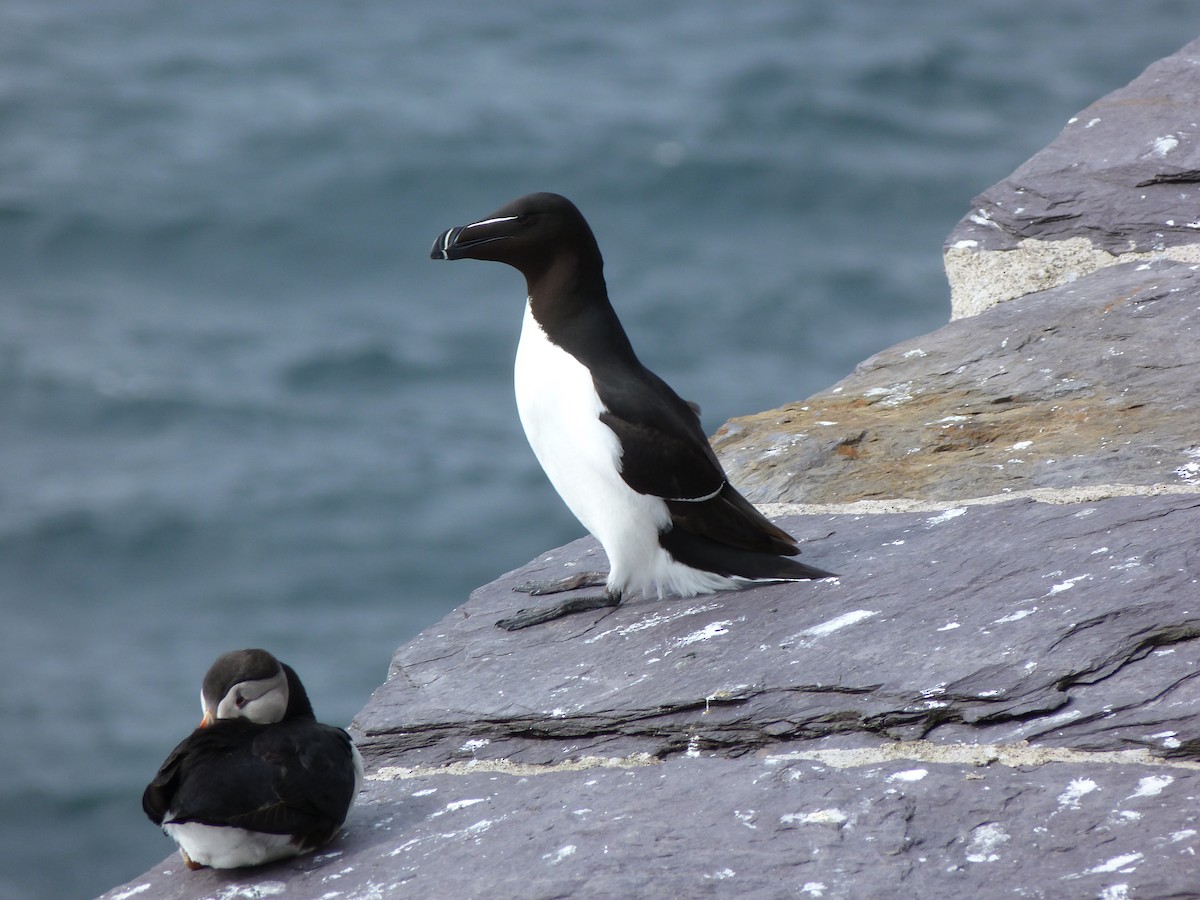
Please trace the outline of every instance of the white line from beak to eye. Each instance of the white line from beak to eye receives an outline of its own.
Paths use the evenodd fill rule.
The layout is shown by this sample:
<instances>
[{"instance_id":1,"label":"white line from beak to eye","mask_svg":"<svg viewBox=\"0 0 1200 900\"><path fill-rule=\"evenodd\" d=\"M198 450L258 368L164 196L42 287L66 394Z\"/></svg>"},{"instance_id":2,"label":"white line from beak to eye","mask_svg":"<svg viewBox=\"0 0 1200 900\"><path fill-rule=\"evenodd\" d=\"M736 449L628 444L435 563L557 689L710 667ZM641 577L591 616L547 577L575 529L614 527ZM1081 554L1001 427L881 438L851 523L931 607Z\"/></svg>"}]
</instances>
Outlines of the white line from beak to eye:
<instances>
[{"instance_id":1,"label":"white line from beak to eye","mask_svg":"<svg viewBox=\"0 0 1200 900\"><path fill-rule=\"evenodd\" d=\"M467 228L499 223L510 221L517 219L519 217L514 215L515 216L509 216L493 218L473 223L467 226Z\"/></svg>"}]
</instances>

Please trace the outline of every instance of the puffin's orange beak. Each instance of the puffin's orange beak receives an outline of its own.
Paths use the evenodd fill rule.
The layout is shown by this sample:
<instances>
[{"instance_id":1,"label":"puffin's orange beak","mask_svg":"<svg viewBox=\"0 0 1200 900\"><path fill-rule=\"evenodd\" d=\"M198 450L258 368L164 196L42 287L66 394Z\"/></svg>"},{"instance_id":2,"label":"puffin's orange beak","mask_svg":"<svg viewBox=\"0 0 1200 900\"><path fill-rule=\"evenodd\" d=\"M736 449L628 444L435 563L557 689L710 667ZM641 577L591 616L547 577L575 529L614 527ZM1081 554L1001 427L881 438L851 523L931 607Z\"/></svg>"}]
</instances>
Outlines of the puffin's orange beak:
<instances>
[{"instance_id":1,"label":"puffin's orange beak","mask_svg":"<svg viewBox=\"0 0 1200 900\"><path fill-rule=\"evenodd\" d=\"M211 726L216 719L210 711L206 711L198 727L203 728Z\"/></svg>"}]
</instances>

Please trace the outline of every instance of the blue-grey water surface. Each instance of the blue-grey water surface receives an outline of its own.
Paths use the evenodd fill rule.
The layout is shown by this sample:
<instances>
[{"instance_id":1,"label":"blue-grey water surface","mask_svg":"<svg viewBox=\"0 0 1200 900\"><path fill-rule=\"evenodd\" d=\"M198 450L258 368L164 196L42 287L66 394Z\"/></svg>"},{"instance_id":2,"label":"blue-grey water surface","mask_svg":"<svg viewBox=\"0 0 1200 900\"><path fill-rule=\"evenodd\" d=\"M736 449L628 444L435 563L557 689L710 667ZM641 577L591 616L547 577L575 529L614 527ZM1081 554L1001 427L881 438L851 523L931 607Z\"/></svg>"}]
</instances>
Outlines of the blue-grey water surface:
<instances>
[{"instance_id":1,"label":"blue-grey water surface","mask_svg":"<svg viewBox=\"0 0 1200 900\"><path fill-rule=\"evenodd\" d=\"M173 849L140 813L140 791L168 751L197 722L199 681L210 660L228 648L267 646L299 670L322 720L346 724L385 676L391 651L465 599L470 589L581 533L538 470L517 423L509 382L524 293L519 275L497 264L430 262L434 236L534 189L564 192L589 216L606 256L610 293L644 361L702 407L709 432L730 417L793 401L828 386L877 349L940 326L949 314L940 243L973 198L1051 140L1069 116L1200 33L1200 9L1186 0L1009 0L1005 3L529 2L484 5L260 0L250 4L60 0L9 0L0 6L0 855L0 898L86 898L141 872Z\"/></svg>"}]
</instances>

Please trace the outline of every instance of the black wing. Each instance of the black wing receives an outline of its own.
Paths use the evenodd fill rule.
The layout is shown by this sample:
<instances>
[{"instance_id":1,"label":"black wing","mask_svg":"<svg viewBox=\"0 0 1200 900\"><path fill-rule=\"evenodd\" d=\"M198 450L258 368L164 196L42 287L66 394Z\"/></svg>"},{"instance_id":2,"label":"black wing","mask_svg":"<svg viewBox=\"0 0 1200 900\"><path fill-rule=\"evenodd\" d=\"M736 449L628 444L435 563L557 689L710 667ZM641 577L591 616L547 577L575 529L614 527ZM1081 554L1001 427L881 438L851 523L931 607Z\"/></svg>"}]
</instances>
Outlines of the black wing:
<instances>
[{"instance_id":1,"label":"black wing","mask_svg":"<svg viewBox=\"0 0 1200 900\"><path fill-rule=\"evenodd\" d=\"M226 720L196 731L173 751L143 795L143 808L152 821L159 825L170 810L173 821L232 826L268 833L296 835L302 845L317 846L332 837L343 821L353 799L355 776L350 738L343 730L304 720L261 726L239 720Z\"/></svg>"},{"instance_id":2,"label":"black wing","mask_svg":"<svg viewBox=\"0 0 1200 900\"><path fill-rule=\"evenodd\" d=\"M314 846L325 842L340 828L354 799L355 777L351 739L343 729L311 722L288 723L297 726L287 730L275 726L255 739L254 752L274 769L273 788L276 800L254 812L254 825L243 825L259 830L311 835L308 839Z\"/></svg>"},{"instance_id":3,"label":"black wing","mask_svg":"<svg viewBox=\"0 0 1200 900\"><path fill-rule=\"evenodd\" d=\"M622 477L636 492L666 499L691 499L712 495L725 483L726 477L704 434L697 412L660 378L640 365L609 372L593 370L594 384L605 410L599 417L617 435L622 447Z\"/></svg>"},{"instance_id":4,"label":"black wing","mask_svg":"<svg viewBox=\"0 0 1200 900\"><path fill-rule=\"evenodd\" d=\"M142 799L143 810L149 819L156 825L161 826L177 792L186 762L207 729L197 729L193 734L176 746L161 766L155 776L144 791Z\"/></svg>"},{"instance_id":5,"label":"black wing","mask_svg":"<svg viewBox=\"0 0 1200 900\"><path fill-rule=\"evenodd\" d=\"M599 418L617 435L622 447L622 477L635 491L666 499L674 527L721 544L755 552L789 555L799 553L794 539L769 521L731 486L705 435L695 408L678 396L662 379L643 367L637 370L593 374L597 391L606 409Z\"/></svg>"}]
</instances>

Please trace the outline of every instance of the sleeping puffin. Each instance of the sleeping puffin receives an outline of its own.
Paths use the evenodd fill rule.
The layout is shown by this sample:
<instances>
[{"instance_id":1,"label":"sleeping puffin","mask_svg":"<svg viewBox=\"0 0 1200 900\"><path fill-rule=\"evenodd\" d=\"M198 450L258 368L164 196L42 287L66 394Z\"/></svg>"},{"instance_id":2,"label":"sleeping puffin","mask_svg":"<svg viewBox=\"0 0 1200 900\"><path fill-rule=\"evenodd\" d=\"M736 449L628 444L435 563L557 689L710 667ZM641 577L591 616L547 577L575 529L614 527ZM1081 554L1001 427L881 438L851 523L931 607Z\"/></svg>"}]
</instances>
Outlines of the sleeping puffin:
<instances>
[{"instance_id":1,"label":"sleeping puffin","mask_svg":"<svg viewBox=\"0 0 1200 900\"><path fill-rule=\"evenodd\" d=\"M261 648L227 652L215 661L204 677L201 694L203 717L199 727L173 750L145 790L141 801L146 815L178 844L184 863L191 869L253 866L313 851L330 841L339 830L361 786L363 771L362 757L345 730L317 722L308 697L294 670Z\"/></svg>"}]
</instances>

